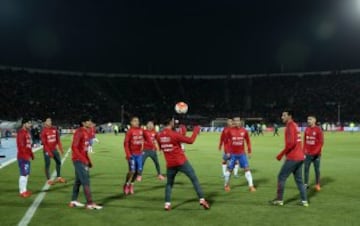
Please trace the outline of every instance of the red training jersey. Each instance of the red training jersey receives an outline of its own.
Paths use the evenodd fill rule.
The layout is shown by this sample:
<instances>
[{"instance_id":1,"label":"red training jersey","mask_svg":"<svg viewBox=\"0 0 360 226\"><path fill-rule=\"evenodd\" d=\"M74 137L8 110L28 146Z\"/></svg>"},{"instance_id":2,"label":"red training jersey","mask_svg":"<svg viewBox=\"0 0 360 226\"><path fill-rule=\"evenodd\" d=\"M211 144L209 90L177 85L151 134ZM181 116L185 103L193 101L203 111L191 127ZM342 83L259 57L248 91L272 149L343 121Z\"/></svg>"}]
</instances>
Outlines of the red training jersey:
<instances>
[{"instance_id":1,"label":"red training jersey","mask_svg":"<svg viewBox=\"0 0 360 226\"><path fill-rule=\"evenodd\" d=\"M195 140L200 130L200 127L195 127L193 133L191 137L187 137L182 135L177 132L167 128L160 132L156 135L156 139L159 144L160 148L164 153L165 158L167 167L168 168L179 166L183 165L187 160L183 150L181 148L181 143L183 143L192 144Z\"/></svg>"},{"instance_id":2,"label":"red training jersey","mask_svg":"<svg viewBox=\"0 0 360 226\"><path fill-rule=\"evenodd\" d=\"M96 127L92 127L88 128L89 139L94 139L96 135Z\"/></svg>"},{"instance_id":3,"label":"red training jersey","mask_svg":"<svg viewBox=\"0 0 360 226\"><path fill-rule=\"evenodd\" d=\"M177 132L182 135L185 136L186 136L187 130L186 126L183 124L179 124L178 128L176 128L176 132Z\"/></svg>"},{"instance_id":4,"label":"red training jersey","mask_svg":"<svg viewBox=\"0 0 360 226\"><path fill-rule=\"evenodd\" d=\"M143 149L146 150L150 150L154 151L156 150L155 141L156 143L155 139L156 133L155 129L151 130L144 130L144 135L148 137L149 138L151 139L145 139L144 144L144 145Z\"/></svg>"},{"instance_id":5,"label":"red training jersey","mask_svg":"<svg viewBox=\"0 0 360 226\"><path fill-rule=\"evenodd\" d=\"M76 130L73 136L72 147L72 160L75 161L80 161L85 164L87 165L92 162L91 161L88 155L89 137L88 131L86 128L82 127L77 129Z\"/></svg>"},{"instance_id":6,"label":"red training jersey","mask_svg":"<svg viewBox=\"0 0 360 226\"><path fill-rule=\"evenodd\" d=\"M227 130L225 136L226 142L228 142L230 149L230 153L233 154L244 154L245 152L245 142L247 147L247 152L250 154L252 152L250 139L247 130L242 127L232 127Z\"/></svg>"},{"instance_id":7,"label":"red training jersey","mask_svg":"<svg viewBox=\"0 0 360 226\"><path fill-rule=\"evenodd\" d=\"M56 146L58 146L61 152L63 152L62 143L61 145L60 137L58 131L56 127L44 127L40 135L43 146L44 151L49 152L56 150Z\"/></svg>"},{"instance_id":8,"label":"red training jersey","mask_svg":"<svg viewBox=\"0 0 360 226\"><path fill-rule=\"evenodd\" d=\"M224 144L224 152L226 153L230 153L231 147L230 143L226 137L227 132L228 134L229 129L233 128L231 127L225 127L222 132L220 137L219 148L220 150Z\"/></svg>"},{"instance_id":9,"label":"red training jersey","mask_svg":"<svg viewBox=\"0 0 360 226\"><path fill-rule=\"evenodd\" d=\"M31 146L31 138L30 134L28 130L24 128L20 128L22 129L18 130L17 137L16 136L17 150L17 159L28 160L30 160L32 157L33 159L33 154Z\"/></svg>"},{"instance_id":10,"label":"red training jersey","mask_svg":"<svg viewBox=\"0 0 360 226\"><path fill-rule=\"evenodd\" d=\"M125 137L124 144L125 153L127 157L130 157L132 155L141 155L142 153L145 137L144 131L142 128L136 127L131 127L127 132Z\"/></svg>"},{"instance_id":11,"label":"red training jersey","mask_svg":"<svg viewBox=\"0 0 360 226\"><path fill-rule=\"evenodd\" d=\"M321 155L323 143L324 143L323 133L320 127L316 126L312 127L308 127L305 129L304 136L304 150L305 154L312 155Z\"/></svg>"},{"instance_id":12,"label":"red training jersey","mask_svg":"<svg viewBox=\"0 0 360 226\"><path fill-rule=\"evenodd\" d=\"M300 130L297 125L294 121L290 121L286 124L285 133L285 147L282 151L281 153L286 155L287 160L301 161L304 160L305 156L302 148L301 135Z\"/></svg>"}]
</instances>

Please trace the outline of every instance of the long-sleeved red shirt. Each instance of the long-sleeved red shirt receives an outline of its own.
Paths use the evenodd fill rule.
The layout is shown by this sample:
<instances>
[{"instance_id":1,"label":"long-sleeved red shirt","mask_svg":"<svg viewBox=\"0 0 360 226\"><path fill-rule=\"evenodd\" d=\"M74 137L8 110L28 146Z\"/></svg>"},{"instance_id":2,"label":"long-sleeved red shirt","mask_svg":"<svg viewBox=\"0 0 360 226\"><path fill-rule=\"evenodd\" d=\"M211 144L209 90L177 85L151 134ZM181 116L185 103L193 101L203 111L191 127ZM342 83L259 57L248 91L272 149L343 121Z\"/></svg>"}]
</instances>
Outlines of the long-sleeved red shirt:
<instances>
[{"instance_id":1,"label":"long-sleeved red shirt","mask_svg":"<svg viewBox=\"0 0 360 226\"><path fill-rule=\"evenodd\" d=\"M63 151L63 150L60 138L58 131L56 127L44 127L40 135L43 146L44 151L49 152L50 152L56 149L56 147L57 145L62 153Z\"/></svg>"},{"instance_id":2,"label":"long-sleeved red shirt","mask_svg":"<svg viewBox=\"0 0 360 226\"><path fill-rule=\"evenodd\" d=\"M94 139L96 136L96 127L92 127L88 128L89 139Z\"/></svg>"},{"instance_id":3,"label":"long-sleeved red shirt","mask_svg":"<svg viewBox=\"0 0 360 226\"><path fill-rule=\"evenodd\" d=\"M298 161L304 160L305 156L302 147L302 143L300 130L295 122L291 120L286 124L285 133L285 148L281 151L280 155L286 155L287 160L291 160Z\"/></svg>"},{"instance_id":4,"label":"long-sleeved red shirt","mask_svg":"<svg viewBox=\"0 0 360 226\"><path fill-rule=\"evenodd\" d=\"M153 130L144 130L144 136L148 137L149 138L151 139L145 139L144 141L144 145L143 149L145 150L149 150L154 151L156 150L155 141L156 132L153 128Z\"/></svg>"},{"instance_id":5,"label":"long-sleeved red shirt","mask_svg":"<svg viewBox=\"0 0 360 226\"><path fill-rule=\"evenodd\" d=\"M230 128L226 131L225 138L229 144L231 154L244 154L245 152L245 142L246 144L248 153L250 154L252 152L250 139L247 130L241 127L234 127Z\"/></svg>"},{"instance_id":6,"label":"long-sleeved red shirt","mask_svg":"<svg viewBox=\"0 0 360 226\"><path fill-rule=\"evenodd\" d=\"M136 127L131 127L127 132L125 137L124 144L124 148L127 159L128 158L132 155L141 155L142 153L145 137L144 131L142 128Z\"/></svg>"},{"instance_id":7,"label":"long-sleeved red shirt","mask_svg":"<svg viewBox=\"0 0 360 226\"><path fill-rule=\"evenodd\" d=\"M167 128L160 132L156 135L156 139L159 145L161 150L164 152L167 168L169 168L183 165L187 160L183 150L181 148L181 143L183 143L192 144L195 140L200 130L200 128L199 127L195 127L193 133L191 137L187 137L182 135L177 132Z\"/></svg>"},{"instance_id":8,"label":"long-sleeved red shirt","mask_svg":"<svg viewBox=\"0 0 360 226\"><path fill-rule=\"evenodd\" d=\"M224 152L226 153L230 153L231 149L231 147L230 143L227 138L226 140L226 135L231 127L225 127L222 132L220 137L219 148L220 149L221 149L223 145L224 147Z\"/></svg>"},{"instance_id":9,"label":"long-sleeved red shirt","mask_svg":"<svg viewBox=\"0 0 360 226\"><path fill-rule=\"evenodd\" d=\"M316 126L312 127L308 127L305 129L304 136L304 150L305 154L312 155L321 155L323 143L324 143L323 133L320 127Z\"/></svg>"},{"instance_id":10,"label":"long-sleeved red shirt","mask_svg":"<svg viewBox=\"0 0 360 226\"><path fill-rule=\"evenodd\" d=\"M17 150L17 159L28 160L29 160L34 157L31 146L32 145L31 141L31 137L29 131L24 128L20 128L22 129L18 130L17 137L16 136Z\"/></svg>"},{"instance_id":11,"label":"long-sleeved red shirt","mask_svg":"<svg viewBox=\"0 0 360 226\"><path fill-rule=\"evenodd\" d=\"M83 127L77 129L76 130L73 136L72 147L72 160L75 161L80 161L86 165L91 164L91 161L88 155L88 152L87 152L89 144L89 135L87 129Z\"/></svg>"}]
</instances>

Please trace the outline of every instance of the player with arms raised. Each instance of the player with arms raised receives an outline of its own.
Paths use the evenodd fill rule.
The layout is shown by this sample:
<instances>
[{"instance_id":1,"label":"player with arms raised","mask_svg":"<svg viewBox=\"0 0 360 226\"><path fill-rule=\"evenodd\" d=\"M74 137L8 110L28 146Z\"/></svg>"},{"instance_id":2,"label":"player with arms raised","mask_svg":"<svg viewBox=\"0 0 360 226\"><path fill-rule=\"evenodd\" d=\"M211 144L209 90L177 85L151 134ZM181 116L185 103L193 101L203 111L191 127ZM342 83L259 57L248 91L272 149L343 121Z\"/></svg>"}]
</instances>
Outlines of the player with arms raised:
<instances>
[{"instance_id":1,"label":"player with arms raised","mask_svg":"<svg viewBox=\"0 0 360 226\"><path fill-rule=\"evenodd\" d=\"M320 161L322 150L323 144L324 142L323 133L320 127L316 126L316 117L311 115L307 117L308 126L305 130L304 135L304 151L306 155L305 161L304 174L304 178L305 188L308 188L309 180L309 171L311 163L315 164L314 165L315 173L315 179L316 183L315 188L316 191L320 191L321 187L320 186Z\"/></svg>"},{"instance_id":2,"label":"player with arms raised","mask_svg":"<svg viewBox=\"0 0 360 226\"><path fill-rule=\"evenodd\" d=\"M192 144L195 140L197 136L200 131L200 127L194 127L193 133L191 137L187 137L180 134L173 130L175 125L174 119L170 118L164 121L163 123L165 127L163 130L156 135L156 139L159 144L160 148L164 153L167 169L167 182L165 190L165 204L164 209L168 211L171 210L171 193L175 178L178 172L184 173L191 181L193 185L198 196L200 205L205 209L209 209L210 207L208 203L204 198L204 195L194 170L181 149L181 143Z\"/></svg>"},{"instance_id":3,"label":"player with arms raised","mask_svg":"<svg viewBox=\"0 0 360 226\"><path fill-rule=\"evenodd\" d=\"M240 117L234 117L233 120L234 126L227 131L225 135L225 139L226 139L230 146L230 153L227 154L230 159L228 169L225 174L225 183L224 187L225 191L230 192L230 177L236 163L239 163L240 167L244 169L246 179L248 183L250 193L251 192L255 192L256 190L254 186L251 172L249 166L247 157L251 157L252 149L251 151L251 145L249 135L245 128L242 127ZM247 149L247 154L245 151L245 142Z\"/></svg>"},{"instance_id":4,"label":"player with arms raised","mask_svg":"<svg viewBox=\"0 0 360 226\"><path fill-rule=\"evenodd\" d=\"M47 180L48 185L52 185L56 182L60 183L64 183L67 181L63 178L62 178L60 173L61 169L61 158L59 153L57 149L57 146L61 154L63 154L64 153L60 138L58 131L56 127L52 126L52 119L50 118L46 118L43 129L41 132L40 137L43 145L43 149L45 164L45 173ZM51 158L53 158L56 164L56 169L57 177L55 181L51 180L50 175L50 163Z\"/></svg>"}]
</instances>

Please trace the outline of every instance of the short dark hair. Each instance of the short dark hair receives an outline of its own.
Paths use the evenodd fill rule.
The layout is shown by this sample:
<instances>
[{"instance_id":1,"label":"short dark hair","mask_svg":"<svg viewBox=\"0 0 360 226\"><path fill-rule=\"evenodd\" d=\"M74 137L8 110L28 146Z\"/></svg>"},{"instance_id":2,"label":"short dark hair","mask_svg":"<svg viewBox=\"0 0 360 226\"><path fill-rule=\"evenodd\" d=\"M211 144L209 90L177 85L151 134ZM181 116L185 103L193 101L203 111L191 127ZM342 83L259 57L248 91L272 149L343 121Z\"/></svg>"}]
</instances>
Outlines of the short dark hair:
<instances>
[{"instance_id":1,"label":"short dark hair","mask_svg":"<svg viewBox=\"0 0 360 226\"><path fill-rule=\"evenodd\" d=\"M24 124L32 121L30 118L23 118L21 122L22 125L24 125Z\"/></svg>"},{"instance_id":2,"label":"short dark hair","mask_svg":"<svg viewBox=\"0 0 360 226\"><path fill-rule=\"evenodd\" d=\"M82 126L83 126L82 123L88 121L92 121L92 118L88 115L82 115L81 117L80 115L79 125Z\"/></svg>"},{"instance_id":3,"label":"short dark hair","mask_svg":"<svg viewBox=\"0 0 360 226\"><path fill-rule=\"evenodd\" d=\"M294 117L294 111L291 109L286 109L282 111L285 112L290 116Z\"/></svg>"},{"instance_id":4,"label":"short dark hair","mask_svg":"<svg viewBox=\"0 0 360 226\"><path fill-rule=\"evenodd\" d=\"M172 117L166 117L168 118L164 118L162 121L162 124L166 126L167 126L175 119Z\"/></svg>"}]
</instances>

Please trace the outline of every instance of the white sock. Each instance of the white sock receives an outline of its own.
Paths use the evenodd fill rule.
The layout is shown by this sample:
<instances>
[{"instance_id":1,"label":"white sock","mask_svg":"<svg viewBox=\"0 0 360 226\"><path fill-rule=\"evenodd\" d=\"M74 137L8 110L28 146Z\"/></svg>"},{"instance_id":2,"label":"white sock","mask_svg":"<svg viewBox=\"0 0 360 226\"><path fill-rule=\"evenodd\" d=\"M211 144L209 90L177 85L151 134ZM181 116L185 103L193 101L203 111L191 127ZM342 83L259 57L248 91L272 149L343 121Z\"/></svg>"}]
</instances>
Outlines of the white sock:
<instances>
[{"instance_id":1,"label":"white sock","mask_svg":"<svg viewBox=\"0 0 360 226\"><path fill-rule=\"evenodd\" d=\"M27 183L28 179L27 176L20 176L19 179L19 192L22 193L27 191Z\"/></svg>"},{"instance_id":2,"label":"white sock","mask_svg":"<svg viewBox=\"0 0 360 226\"><path fill-rule=\"evenodd\" d=\"M230 175L231 175L229 171L226 171L224 175L225 181L225 185L226 187L229 183L230 179Z\"/></svg>"},{"instance_id":3,"label":"white sock","mask_svg":"<svg viewBox=\"0 0 360 226\"><path fill-rule=\"evenodd\" d=\"M227 168L227 164L222 164L222 169L223 175L225 175Z\"/></svg>"},{"instance_id":4,"label":"white sock","mask_svg":"<svg viewBox=\"0 0 360 226\"><path fill-rule=\"evenodd\" d=\"M234 175L238 175L239 168L239 164L235 164L234 171Z\"/></svg>"},{"instance_id":5,"label":"white sock","mask_svg":"<svg viewBox=\"0 0 360 226\"><path fill-rule=\"evenodd\" d=\"M253 186L253 182L252 175L250 171L246 171L245 174L245 178L247 179L249 187L252 187Z\"/></svg>"}]
</instances>

